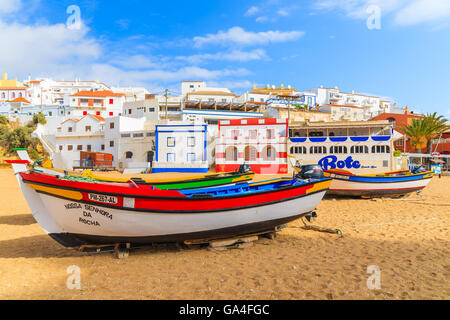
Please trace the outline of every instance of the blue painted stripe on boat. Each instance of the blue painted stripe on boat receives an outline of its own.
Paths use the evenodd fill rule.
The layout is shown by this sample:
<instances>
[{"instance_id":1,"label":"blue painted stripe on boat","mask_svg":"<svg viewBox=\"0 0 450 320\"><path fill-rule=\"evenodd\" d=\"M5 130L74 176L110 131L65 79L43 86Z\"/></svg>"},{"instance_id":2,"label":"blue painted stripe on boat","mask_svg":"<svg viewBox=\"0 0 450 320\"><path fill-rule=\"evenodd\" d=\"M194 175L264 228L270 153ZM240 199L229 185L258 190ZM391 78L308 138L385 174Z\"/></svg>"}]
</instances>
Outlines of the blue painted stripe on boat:
<instances>
[{"instance_id":1,"label":"blue painted stripe on boat","mask_svg":"<svg viewBox=\"0 0 450 320\"><path fill-rule=\"evenodd\" d=\"M207 173L209 169L207 168L152 168L152 173L167 173L171 172L180 173Z\"/></svg>"}]
</instances>

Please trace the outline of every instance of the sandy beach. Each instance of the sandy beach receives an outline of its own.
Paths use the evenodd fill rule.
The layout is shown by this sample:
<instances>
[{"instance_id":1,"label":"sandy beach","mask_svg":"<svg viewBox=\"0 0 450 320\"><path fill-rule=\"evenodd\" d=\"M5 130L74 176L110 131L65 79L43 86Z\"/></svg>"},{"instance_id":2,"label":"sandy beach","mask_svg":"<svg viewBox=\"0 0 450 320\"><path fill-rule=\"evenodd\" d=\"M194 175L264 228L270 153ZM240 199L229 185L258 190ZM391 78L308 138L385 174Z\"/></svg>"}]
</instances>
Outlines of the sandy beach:
<instances>
[{"instance_id":1,"label":"sandy beach","mask_svg":"<svg viewBox=\"0 0 450 320\"><path fill-rule=\"evenodd\" d=\"M11 169L0 169L0 299L258 299L450 299L450 191L450 177L435 178L423 192L424 200L410 200L418 198L415 194L404 200L325 199L318 207L318 218L312 222L317 226L341 229L345 237L301 229L302 221L294 221L273 240L261 239L253 247L218 252L205 249L179 249L173 246L133 250L128 259L118 260L111 253L89 254L65 249L44 233L32 216ZM81 290L69 290L66 285L68 266L77 265L81 271ZM371 291L366 284L370 275L366 270L374 264L381 270L381 289ZM269 175L257 179L270 179Z\"/></svg>"}]
</instances>

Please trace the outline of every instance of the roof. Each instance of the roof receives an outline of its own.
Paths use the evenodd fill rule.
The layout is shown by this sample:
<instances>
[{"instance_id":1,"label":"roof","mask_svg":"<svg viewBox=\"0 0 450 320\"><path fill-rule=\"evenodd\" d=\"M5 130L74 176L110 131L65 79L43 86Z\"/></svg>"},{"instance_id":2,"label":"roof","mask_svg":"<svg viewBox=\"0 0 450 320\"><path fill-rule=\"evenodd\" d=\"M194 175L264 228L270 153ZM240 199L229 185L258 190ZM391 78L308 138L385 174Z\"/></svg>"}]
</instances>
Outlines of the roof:
<instances>
[{"instance_id":1,"label":"roof","mask_svg":"<svg viewBox=\"0 0 450 320\"><path fill-rule=\"evenodd\" d=\"M102 122L105 122L105 119L102 117L98 115L88 114L88 116L91 116L98 120Z\"/></svg>"},{"instance_id":2,"label":"roof","mask_svg":"<svg viewBox=\"0 0 450 320\"><path fill-rule=\"evenodd\" d=\"M72 119L68 119L62 122L61 125L67 122L71 121L75 122L79 122L80 120L79 119L75 119L71 118Z\"/></svg>"},{"instance_id":3,"label":"roof","mask_svg":"<svg viewBox=\"0 0 450 320\"><path fill-rule=\"evenodd\" d=\"M325 106L340 107L352 108L363 109L363 108L357 106L351 105L343 105L329 104L325 104Z\"/></svg>"},{"instance_id":4,"label":"roof","mask_svg":"<svg viewBox=\"0 0 450 320\"><path fill-rule=\"evenodd\" d=\"M42 80L31 80L33 81L29 81L28 83L33 84L38 84L42 82Z\"/></svg>"},{"instance_id":5,"label":"roof","mask_svg":"<svg viewBox=\"0 0 450 320\"><path fill-rule=\"evenodd\" d=\"M111 91L107 90L103 90L105 91L81 91L70 96L85 97L122 97L126 95L122 93L115 93Z\"/></svg>"},{"instance_id":6,"label":"roof","mask_svg":"<svg viewBox=\"0 0 450 320\"><path fill-rule=\"evenodd\" d=\"M190 95L211 95L228 96L236 96L235 94L223 91L194 91L187 94Z\"/></svg>"},{"instance_id":7,"label":"roof","mask_svg":"<svg viewBox=\"0 0 450 320\"><path fill-rule=\"evenodd\" d=\"M11 102L21 102L25 103L30 104L30 102L24 98L23 97L19 97L13 100L8 101Z\"/></svg>"},{"instance_id":8,"label":"roof","mask_svg":"<svg viewBox=\"0 0 450 320\"><path fill-rule=\"evenodd\" d=\"M22 87L1 87L0 85L0 90L25 90L28 88L24 86Z\"/></svg>"}]
</instances>

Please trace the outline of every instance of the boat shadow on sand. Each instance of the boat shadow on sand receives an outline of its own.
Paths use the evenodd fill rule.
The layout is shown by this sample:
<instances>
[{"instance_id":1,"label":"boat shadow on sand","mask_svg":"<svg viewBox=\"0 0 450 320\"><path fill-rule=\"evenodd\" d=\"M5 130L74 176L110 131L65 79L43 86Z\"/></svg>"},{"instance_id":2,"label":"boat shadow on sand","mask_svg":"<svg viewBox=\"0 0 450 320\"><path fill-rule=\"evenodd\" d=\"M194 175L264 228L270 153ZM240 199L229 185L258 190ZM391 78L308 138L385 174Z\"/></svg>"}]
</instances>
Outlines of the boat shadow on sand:
<instances>
[{"instance_id":1,"label":"boat shadow on sand","mask_svg":"<svg viewBox=\"0 0 450 320\"><path fill-rule=\"evenodd\" d=\"M37 223L33 216L29 213L27 214L10 215L4 216L0 216L0 225L24 226L32 225Z\"/></svg>"}]
</instances>

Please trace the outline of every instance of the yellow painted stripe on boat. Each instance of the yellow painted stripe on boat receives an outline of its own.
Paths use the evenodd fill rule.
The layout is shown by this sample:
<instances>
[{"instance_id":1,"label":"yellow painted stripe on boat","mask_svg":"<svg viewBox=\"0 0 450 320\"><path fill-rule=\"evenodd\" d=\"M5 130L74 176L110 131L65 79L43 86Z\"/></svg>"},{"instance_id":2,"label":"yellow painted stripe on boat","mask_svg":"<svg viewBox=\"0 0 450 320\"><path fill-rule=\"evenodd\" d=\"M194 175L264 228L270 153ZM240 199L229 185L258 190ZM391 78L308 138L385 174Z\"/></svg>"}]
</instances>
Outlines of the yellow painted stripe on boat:
<instances>
[{"instance_id":1,"label":"yellow painted stripe on boat","mask_svg":"<svg viewBox=\"0 0 450 320\"><path fill-rule=\"evenodd\" d=\"M330 187L332 181L330 180L326 181L325 181L314 184L312 188L311 188L306 191L307 193L311 193L319 191Z\"/></svg>"},{"instance_id":2,"label":"yellow painted stripe on boat","mask_svg":"<svg viewBox=\"0 0 450 320\"><path fill-rule=\"evenodd\" d=\"M239 177L232 180L232 182L247 181L248 179L252 179L254 175L247 175L245 176Z\"/></svg>"},{"instance_id":3,"label":"yellow painted stripe on boat","mask_svg":"<svg viewBox=\"0 0 450 320\"><path fill-rule=\"evenodd\" d=\"M62 189L55 188L28 183L26 183L37 191L40 191L62 197L74 200L80 200L84 197L83 196L81 192Z\"/></svg>"}]
</instances>

